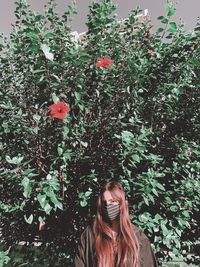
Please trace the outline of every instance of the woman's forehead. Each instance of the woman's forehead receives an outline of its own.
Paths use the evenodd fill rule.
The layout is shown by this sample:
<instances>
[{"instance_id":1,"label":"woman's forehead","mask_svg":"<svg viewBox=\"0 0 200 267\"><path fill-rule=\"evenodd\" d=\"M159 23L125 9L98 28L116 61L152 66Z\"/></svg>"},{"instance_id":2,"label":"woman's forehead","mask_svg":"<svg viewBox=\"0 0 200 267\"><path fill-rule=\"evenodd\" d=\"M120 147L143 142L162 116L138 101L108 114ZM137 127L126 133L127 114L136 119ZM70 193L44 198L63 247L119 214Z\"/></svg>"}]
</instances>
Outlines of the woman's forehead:
<instances>
[{"instance_id":1,"label":"woman's forehead","mask_svg":"<svg viewBox=\"0 0 200 267\"><path fill-rule=\"evenodd\" d=\"M112 196L110 191L106 190L103 194L103 200L110 201L108 200L113 200L114 199L113 196Z\"/></svg>"}]
</instances>

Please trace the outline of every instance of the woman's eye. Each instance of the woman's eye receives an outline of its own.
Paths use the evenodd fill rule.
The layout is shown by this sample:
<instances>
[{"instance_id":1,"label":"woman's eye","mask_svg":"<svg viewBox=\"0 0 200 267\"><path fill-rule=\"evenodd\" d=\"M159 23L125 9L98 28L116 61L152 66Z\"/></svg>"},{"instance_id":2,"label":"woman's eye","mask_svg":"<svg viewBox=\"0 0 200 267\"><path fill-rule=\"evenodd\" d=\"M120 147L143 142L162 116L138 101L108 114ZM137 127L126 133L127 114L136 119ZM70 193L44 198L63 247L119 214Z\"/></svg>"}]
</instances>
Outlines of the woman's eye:
<instances>
[{"instance_id":1,"label":"woman's eye","mask_svg":"<svg viewBox=\"0 0 200 267\"><path fill-rule=\"evenodd\" d=\"M116 203L117 205L118 201L114 200L109 200L107 201L103 201L104 204L115 204Z\"/></svg>"}]
</instances>

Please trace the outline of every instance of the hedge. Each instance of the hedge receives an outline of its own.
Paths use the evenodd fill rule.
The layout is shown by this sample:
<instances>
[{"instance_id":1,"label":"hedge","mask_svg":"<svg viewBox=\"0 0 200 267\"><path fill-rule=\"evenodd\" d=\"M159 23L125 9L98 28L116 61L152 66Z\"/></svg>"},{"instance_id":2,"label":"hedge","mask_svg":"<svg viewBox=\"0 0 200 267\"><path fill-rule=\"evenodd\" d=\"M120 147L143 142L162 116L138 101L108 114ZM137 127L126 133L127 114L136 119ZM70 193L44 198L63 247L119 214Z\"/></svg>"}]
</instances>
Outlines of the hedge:
<instances>
[{"instance_id":1,"label":"hedge","mask_svg":"<svg viewBox=\"0 0 200 267\"><path fill-rule=\"evenodd\" d=\"M139 16L142 11L139 7L131 10L126 20L121 21L112 13L117 9L111 0L94 1L90 4L87 24L88 30L81 39L73 37L70 26L71 16L77 13L75 3L70 4L62 16L57 14L55 1L51 0L40 14L33 12L24 0L18 0L16 4L16 22L9 37L1 36L0 53L0 140L1 218L0 224L2 251L0 255L0 261L7 266L71 266L72 261L80 234L88 223L94 219L98 193L103 183L114 179L121 181L127 194L132 222L142 229L149 237L160 264L171 259L171 252L187 263L199 264L199 235L200 181L200 141L199 137L200 125L200 71L200 26L199 18L193 32L186 32L182 23L177 24L172 19L176 9L172 3L168 2L165 15L157 17L162 26L153 33L150 17L145 15ZM38 251L35 245L40 241ZM21 258L19 251L25 254Z\"/></svg>"}]
</instances>

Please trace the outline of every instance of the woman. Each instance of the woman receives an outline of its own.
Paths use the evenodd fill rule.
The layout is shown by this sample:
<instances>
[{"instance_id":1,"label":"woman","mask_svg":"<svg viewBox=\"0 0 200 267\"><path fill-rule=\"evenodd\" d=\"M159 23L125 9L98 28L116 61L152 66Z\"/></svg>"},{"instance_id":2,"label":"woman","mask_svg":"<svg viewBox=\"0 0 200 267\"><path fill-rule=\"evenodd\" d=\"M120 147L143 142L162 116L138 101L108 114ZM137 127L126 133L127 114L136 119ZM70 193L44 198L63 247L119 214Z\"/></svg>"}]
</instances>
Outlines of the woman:
<instances>
[{"instance_id":1,"label":"woman","mask_svg":"<svg viewBox=\"0 0 200 267\"><path fill-rule=\"evenodd\" d=\"M129 213L128 202L125 198L125 193L120 182L114 182L108 182L102 189L98 197L97 206L97 212L96 217L92 225L89 225L84 231L81 236L74 262L75 267L154 267L158 266L155 256L151 247L150 242L146 235L134 225L130 222Z\"/></svg>"}]
</instances>

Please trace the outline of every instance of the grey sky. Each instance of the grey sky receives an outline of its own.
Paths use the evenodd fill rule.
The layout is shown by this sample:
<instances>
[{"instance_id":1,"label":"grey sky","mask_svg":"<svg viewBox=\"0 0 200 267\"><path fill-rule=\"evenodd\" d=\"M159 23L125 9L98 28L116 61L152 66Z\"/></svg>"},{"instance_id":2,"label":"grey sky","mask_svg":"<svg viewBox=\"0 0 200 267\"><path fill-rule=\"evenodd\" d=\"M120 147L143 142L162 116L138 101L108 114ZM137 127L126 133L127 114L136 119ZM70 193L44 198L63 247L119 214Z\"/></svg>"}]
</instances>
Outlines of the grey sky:
<instances>
[{"instance_id":1,"label":"grey sky","mask_svg":"<svg viewBox=\"0 0 200 267\"><path fill-rule=\"evenodd\" d=\"M157 17L164 14L167 0L113 0L114 3L118 5L116 12L120 18L125 18L129 15L127 14L138 5L143 9L148 9L153 24L156 29L159 25L159 20L158 22ZM200 0L180 0L176 2L177 12L173 19L173 20L177 22L181 19L185 22L185 28L189 31L193 30L195 23L196 25L197 18L200 14ZM15 19L14 13L15 7L14 0L0 0L0 32L4 32L7 36L11 30L11 23L14 23ZM78 14L74 16L71 25L72 31L83 32L87 30L85 23L87 21L88 7L92 0L77 0ZM31 6L32 10L37 11L41 11L48 0L26 0ZM63 13L65 9L71 2L70 0L56 0L58 12L61 14Z\"/></svg>"}]
</instances>

